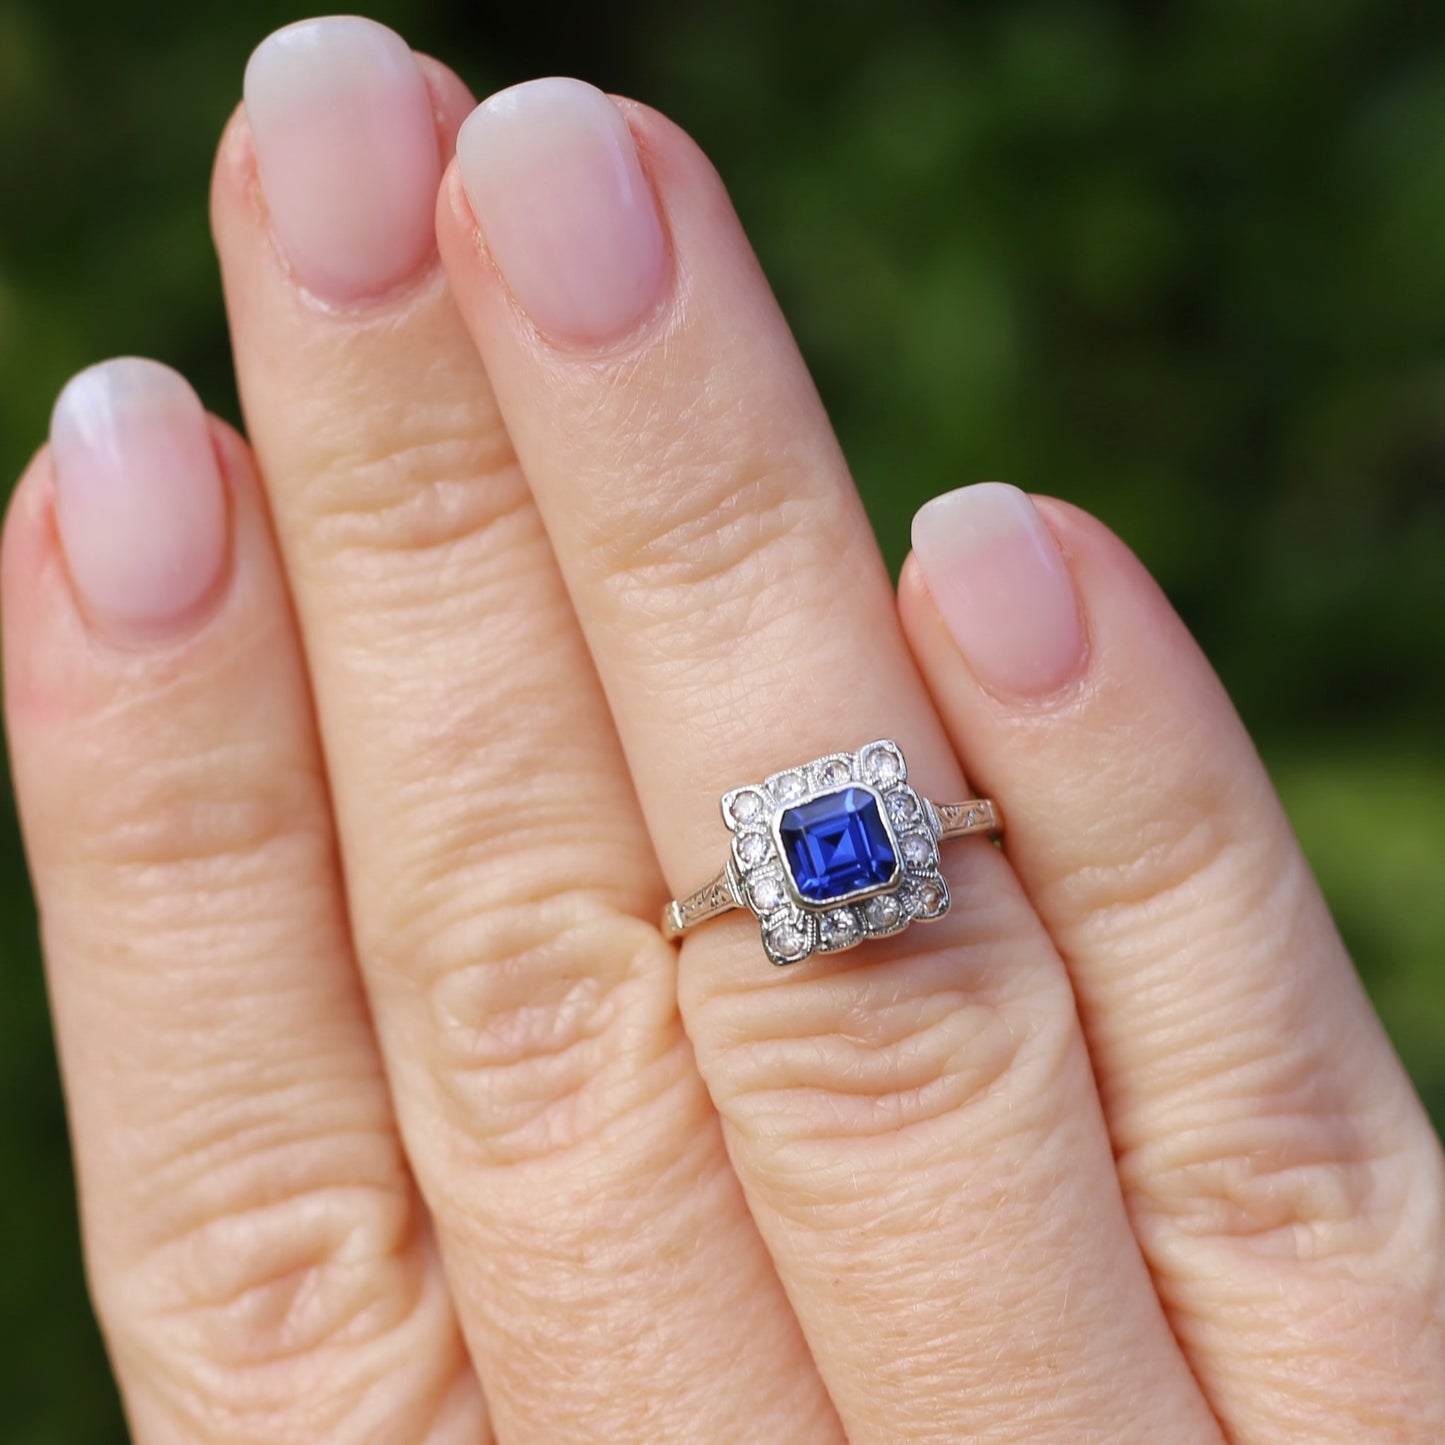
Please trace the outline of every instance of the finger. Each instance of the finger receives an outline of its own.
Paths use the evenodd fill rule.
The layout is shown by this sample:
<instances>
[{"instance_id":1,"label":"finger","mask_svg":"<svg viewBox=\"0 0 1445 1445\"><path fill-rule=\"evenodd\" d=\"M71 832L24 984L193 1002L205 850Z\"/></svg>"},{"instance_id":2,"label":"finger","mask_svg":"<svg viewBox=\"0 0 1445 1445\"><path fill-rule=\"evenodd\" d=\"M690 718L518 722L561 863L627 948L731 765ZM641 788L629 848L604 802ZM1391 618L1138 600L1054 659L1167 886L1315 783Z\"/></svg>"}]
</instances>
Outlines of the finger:
<instances>
[{"instance_id":1,"label":"finger","mask_svg":"<svg viewBox=\"0 0 1445 1445\"><path fill-rule=\"evenodd\" d=\"M438 228L444 256L586 630L670 884L690 888L723 862L718 794L788 764L896 731L918 776L939 796L962 796L963 782L898 632L890 583L809 381L716 179L692 145L652 112L614 104L579 82L544 81L495 96L463 129ZM999 854L975 842L949 866L957 910L949 920L840 962L770 968L751 919L713 923L682 949L680 983L683 1012L737 1169L852 1442L985 1438L1152 1439L1157 1419L1177 1420L1180 1441L1218 1438L1168 1332L1128 1227L1064 972Z\"/></svg>"},{"instance_id":2,"label":"finger","mask_svg":"<svg viewBox=\"0 0 1445 1445\"><path fill-rule=\"evenodd\" d=\"M1432 1130L1370 1008L1253 748L1209 666L1140 564L1098 522L1056 501L1033 506L1014 489L991 485L955 492L921 511L900 602L913 646L966 765L1004 803L1013 863L1071 967L1134 1221L1175 1327L1230 1439L1246 1442L1426 1440L1445 1433L1445 1178ZM1081 606L1088 632L1086 651L1075 620Z\"/></svg>"},{"instance_id":3,"label":"finger","mask_svg":"<svg viewBox=\"0 0 1445 1445\"><path fill-rule=\"evenodd\" d=\"M503 1440L836 1439L832 1413L738 1189L676 1014L672 954L636 916L655 912L662 888L590 664L479 363L434 258L369 257L370 275L338 299L332 272L310 267L312 253L327 252L331 189L349 191L346 237L418 204L431 226L440 141L449 147L463 98L444 71L431 70L442 119L410 162L432 177L429 191L378 184L372 154L352 137L395 130L388 109L426 101L411 53L388 30L353 20L308 23L266 42L248 72L247 114L223 143L213 208L245 412L263 467L304 630L340 823L355 932L409 1152L437 1221L457 1304ZM325 287L331 306L315 306L304 289Z\"/></svg>"},{"instance_id":4,"label":"finger","mask_svg":"<svg viewBox=\"0 0 1445 1445\"><path fill-rule=\"evenodd\" d=\"M54 415L53 442L20 484L6 526L3 573L6 708L16 783L40 911L79 1177L89 1277L138 1443L297 1439L476 1442L488 1437L481 1397L457 1330L438 1259L402 1155L348 945L325 793L303 669L280 573L244 446L206 418L183 379L156 363L127 359L86 371L66 389Z\"/></svg>"}]
</instances>

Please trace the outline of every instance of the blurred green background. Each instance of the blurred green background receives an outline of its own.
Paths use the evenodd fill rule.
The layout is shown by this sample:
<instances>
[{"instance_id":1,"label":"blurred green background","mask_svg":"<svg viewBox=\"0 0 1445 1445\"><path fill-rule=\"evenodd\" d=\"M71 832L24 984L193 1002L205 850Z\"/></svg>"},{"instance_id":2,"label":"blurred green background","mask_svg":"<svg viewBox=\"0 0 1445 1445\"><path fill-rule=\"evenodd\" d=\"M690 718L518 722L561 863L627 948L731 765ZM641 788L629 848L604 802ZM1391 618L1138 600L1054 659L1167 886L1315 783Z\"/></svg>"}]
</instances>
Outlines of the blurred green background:
<instances>
[{"instance_id":1,"label":"blurred green background","mask_svg":"<svg viewBox=\"0 0 1445 1445\"><path fill-rule=\"evenodd\" d=\"M1268 759L1378 1005L1439 1121L1445 1117L1445 187L1445 8L1403 0L1243 0L960 3L632 3L504 7L396 2L368 11L455 65L479 93L538 73L571 72L659 105L695 133L717 162L797 329L895 565L914 506L936 491L992 476L1060 494L1096 511L1127 538L1162 580L1223 674ZM0 475L13 478L42 437L54 392L73 369L115 352L154 354L187 372L214 410L237 416L205 203L211 153L252 45L274 26L310 13L291 6L0 0ZM84 1296L61 1105L24 864L7 792L0 832L0 1218L0 1437L18 1444L121 1441L125 1434Z\"/></svg>"}]
</instances>

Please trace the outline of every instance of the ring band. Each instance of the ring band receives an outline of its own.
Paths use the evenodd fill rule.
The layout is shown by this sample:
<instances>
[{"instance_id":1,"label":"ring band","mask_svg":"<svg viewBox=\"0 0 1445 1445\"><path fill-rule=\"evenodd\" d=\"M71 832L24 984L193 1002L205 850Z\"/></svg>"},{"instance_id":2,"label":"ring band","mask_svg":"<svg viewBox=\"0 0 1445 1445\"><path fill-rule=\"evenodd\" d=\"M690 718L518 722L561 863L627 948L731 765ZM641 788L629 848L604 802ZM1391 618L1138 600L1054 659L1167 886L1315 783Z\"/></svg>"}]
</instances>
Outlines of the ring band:
<instances>
[{"instance_id":1,"label":"ring band","mask_svg":"<svg viewBox=\"0 0 1445 1445\"><path fill-rule=\"evenodd\" d=\"M760 920L764 950L775 965L799 962L815 952L838 952L871 938L896 934L912 923L941 919L951 906L948 886L939 869L938 844L978 834L997 836L1003 831L999 809L991 799L935 804L908 784L906 761L897 743L883 738L852 752L833 753L725 793L719 804L732 838L731 854L722 870L703 887L666 905L661 926L668 939L732 910L747 908Z\"/></svg>"}]
</instances>

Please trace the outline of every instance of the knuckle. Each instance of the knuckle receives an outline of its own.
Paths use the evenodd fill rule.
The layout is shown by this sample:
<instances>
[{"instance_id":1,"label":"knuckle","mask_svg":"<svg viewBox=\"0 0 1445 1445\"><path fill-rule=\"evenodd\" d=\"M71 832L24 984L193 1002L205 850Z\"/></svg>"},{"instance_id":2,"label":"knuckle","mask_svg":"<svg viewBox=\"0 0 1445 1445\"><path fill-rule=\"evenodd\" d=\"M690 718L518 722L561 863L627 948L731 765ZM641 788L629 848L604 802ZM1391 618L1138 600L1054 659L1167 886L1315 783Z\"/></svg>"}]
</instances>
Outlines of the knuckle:
<instances>
[{"instance_id":1,"label":"knuckle","mask_svg":"<svg viewBox=\"0 0 1445 1445\"><path fill-rule=\"evenodd\" d=\"M224 1369L243 1369L309 1355L360 1322L366 1330L381 1328L376 1308L400 1309L419 1287L409 1249L417 1225L404 1190L356 1181L310 1181L306 1188L268 1196L252 1175L245 1199L193 1200L141 1260L98 1292L101 1315L114 1322L141 1320L185 1344L185 1351Z\"/></svg>"},{"instance_id":2,"label":"knuckle","mask_svg":"<svg viewBox=\"0 0 1445 1445\"><path fill-rule=\"evenodd\" d=\"M392 558L414 554L447 556L468 539L487 532L529 505L510 441L495 409L479 411L476 395L449 388L422 405L416 403L416 388L408 386L383 397L369 392L364 426L356 426L354 410L337 414L334 420L319 419L296 469L300 481L293 489L294 503L304 524L300 540L307 557L350 559L370 578Z\"/></svg>"},{"instance_id":3,"label":"knuckle","mask_svg":"<svg viewBox=\"0 0 1445 1445\"><path fill-rule=\"evenodd\" d=\"M432 934L466 922L479 911L515 900L532 901L563 892L622 890L616 864L619 828L635 827L641 845L640 829L614 776L595 754L595 738L565 737L576 714L558 710L550 679L530 677L519 667L511 671L516 703L478 691L468 673L434 686L422 714L407 724L407 750L389 763L390 872L361 911L375 938L389 940L384 951L400 957L429 945Z\"/></svg>"},{"instance_id":4,"label":"knuckle","mask_svg":"<svg viewBox=\"0 0 1445 1445\"><path fill-rule=\"evenodd\" d=\"M1120 854L1117 841L1097 853L1090 863L1057 885L1073 903L1071 913L1090 917L1097 928L1124 931L1134 928L1141 914L1163 917L1192 910L1202 896L1213 896L1218 879L1258 880L1259 872L1248 865L1251 851L1246 840L1239 838L1216 808L1182 801L1178 806L1161 806L1157 817L1130 837L1127 850Z\"/></svg>"},{"instance_id":5,"label":"knuckle","mask_svg":"<svg viewBox=\"0 0 1445 1445\"><path fill-rule=\"evenodd\" d=\"M1305 1417L1338 1422L1338 1438L1435 1439L1445 1415L1438 1365L1445 1342L1445 1189L1438 1146L1421 1138L1392 1150L1379 1147L1378 1131L1342 1128L1337 1121L1306 1134L1288 1109L1205 1140L1175 1139L1168 1148L1136 1149L1120 1158L1121 1179L1135 1229L1166 1303L1204 1319L1225 1319L1259 1344L1249 1357L1249 1371L1263 1398L1296 1424Z\"/></svg>"},{"instance_id":6,"label":"knuckle","mask_svg":"<svg viewBox=\"0 0 1445 1445\"><path fill-rule=\"evenodd\" d=\"M1372 1192L1372 1169L1368 1161L1314 1157L1298 1143L1283 1145L1269 1136L1278 1131L1278 1121L1252 1120L1242 1137L1216 1138L1189 1151L1180 1143L1168 1150L1140 1150L1125 1173L1127 1187L1136 1199L1148 1200L1141 1213L1174 1235L1235 1240L1267 1253L1287 1254L1304 1259L1340 1252L1346 1233ZM1129 1174L1148 1171L1148 1185L1130 1189Z\"/></svg>"},{"instance_id":7,"label":"knuckle","mask_svg":"<svg viewBox=\"0 0 1445 1445\"><path fill-rule=\"evenodd\" d=\"M1092 796L1104 788L1131 801L1129 828L1120 828L1114 810L1084 809L1093 822L1076 837L1075 863L1048 886L1047 907L1070 927L1083 928L1102 945L1113 942L1130 949L1173 928L1196 928L1199 916L1223 903L1236 915L1258 916L1271 905L1294 902L1288 891L1297 881L1280 861L1295 857L1283 818L1264 795L1241 796L1241 789L1258 790L1252 777L1227 777L1207 761L1161 773L1152 750L1145 746L1115 760L1113 777L1094 776L1086 782Z\"/></svg>"},{"instance_id":8,"label":"knuckle","mask_svg":"<svg viewBox=\"0 0 1445 1445\"><path fill-rule=\"evenodd\" d=\"M426 1226L399 1173L390 1181L310 1177L288 1189L251 1172L245 1194L200 1199L170 1223L165 1237L124 1268L93 1271L97 1311L123 1372L162 1414L194 1438L270 1441L377 1438L378 1415L394 1416L388 1438L422 1441L467 1371L438 1272L422 1241Z\"/></svg>"},{"instance_id":9,"label":"knuckle","mask_svg":"<svg viewBox=\"0 0 1445 1445\"><path fill-rule=\"evenodd\" d=\"M300 875L312 880L331 867L333 839L320 768L306 724L291 715L293 688L302 684L292 635L283 612L262 608L263 614L208 644L199 657L186 650L146 670L144 687L126 670L109 679L80 714L69 717L47 754L50 764L38 811L48 856L82 889L101 887L143 903L176 896L201 904L213 894Z\"/></svg>"},{"instance_id":10,"label":"knuckle","mask_svg":"<svg viewBox=\"0 0 1445 1445\"><path fill-rule=\"evenodd\" d=\"M259 885L300 876L313 878L330 866L333 845L328 820L317 794L317 780L309 766L286 767L270 748L231 743L164 756L153 754L129 774L116 773L86 798L86 827L71 832L79 861L87 873L106 872L136 901L183 897L197 904L220 895L247 893Z\"/></svg>"},{"instance_id":11,"label":"knuckle","mask_svg":"<svg viewBox=\"0 0 1445 1445\"><path fill-rule=\"evenodd\" d=\"M571 892L495 905L478 914L443 920L433 914L387 946L399 954L380 962L381 971L417 990L425 1011L429 1063L461 1151L477 1163L498 1164L562 1155L594 1141L621 1116L637 1115L691 1077L671 990L672 951L655 928L588 893Z\"/></svg>"},{"instance_id":12,"label":"knuckle","mask_svg":"<svg viewBox=\"0 0 1445 1445\"><path fill-rule=\"evenodd\" d=\"M1070 995L1060 976L1030 990L1016 981L1006 995L979 986L978 979L999 969L1000 941L983 937L871 963L866 974L795 973L781 980L710 994L689 1011L688 1023L718 1108L770 1161L770 1171L790 1189L801 1185L815 1199L823 1187L845 1199L856 1195L859 1154L935 1153L941 1145L956 1155L961 1120L972 1120L974 1130L993 1129L997 1112L1007 1113L1009 1130L1049 1129L1066 1082L1078 1068L1080 1047Z\"/></svg>"},{"instance_id":13,"label":"knuckle","mask_svg":"<svg viewBox=\"0 0 1445 1445\"><path fill-rule=\"evenodd\" d=\"M1369 1256L1379 1259L1399 1253L1415 1259L1430 1257L1432 1246L1421 1234L1439 1233L1440 1187L1422 1190L1416 1150L1401 1150L1399 1124L1367 1119L1320 1097L1320 1086L1273 1061L1271 1084L1261 1088L1259 1078L1236 1110L1216 1099L1215 1117L1193 1128L1172 1128L1119 1154L1120 1179L1141 1230L1163 1259L1193 1259L1198 1247L1216 1241L1254 1254L1324 1267ZM1434 1200L1433 1225L1423 1218L1422 1206Z\"/></svg>"},{"instance_id":14,"label":"knuckle","mask_svg":"<svg viewBox=\"0 0 1445 1445\"><path fill-rule=\"evenodd\" d=\"M698 459L697 423L643 448L648 476L666 475L668 484L613 489L634 502L592 514L585 535L589 565L597 569L611 598L640 629L670 631L682 624L695 630L699 609L720 609L717 625L722 631L791 609L788 598L807 595L800 582L831 559L836 565L836 528L820 522L821 500L813 460L784 446L772 447L745 435L720 451L710 440L728 430L708 422L710 444L702 461Z\"/></svg>"}]
</instances>

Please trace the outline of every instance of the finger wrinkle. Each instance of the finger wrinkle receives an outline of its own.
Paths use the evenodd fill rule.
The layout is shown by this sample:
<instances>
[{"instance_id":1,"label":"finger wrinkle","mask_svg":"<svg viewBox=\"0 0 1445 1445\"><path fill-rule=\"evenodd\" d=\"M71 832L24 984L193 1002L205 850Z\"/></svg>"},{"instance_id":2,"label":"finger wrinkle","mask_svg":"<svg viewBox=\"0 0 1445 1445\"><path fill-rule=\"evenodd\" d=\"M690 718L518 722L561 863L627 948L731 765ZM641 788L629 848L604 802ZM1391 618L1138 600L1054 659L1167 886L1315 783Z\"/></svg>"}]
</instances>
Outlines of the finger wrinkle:
<instances>
[{"instance_id":1,"label":"finger wrinkle","mask_svg":"<svg viewBox=\"0 0 1445 1445\"><path fill-rule=\"evenodd\" d=\"M1345 1265L1392 1254L1391 1242L1412 1211L1410 1193L1420 1174L1403 1121L1363 1117L1341 1099L1322 1098L1318 1059L1300 1058L1293 1063L1294 1088L1276 1062L1246 1085L1252 1107L1162 1134L1120 1155L1119 1165L1125 1192L1154 1253L1164 1260L1187 1249L1190 1238L1237 1244L1259 1254L1321 1266Z\"/></svg>"},{"instance_id":2,"label":"finger wrinkle","mask_svg":"<svg viewBox=\"0 0 1445 1445\"><path fill-rule=\"evenodd\" d=\"M529 501L503 430L477 432L463 413L452 418L453 429L434 423L420 429L415 418L371 418L366 438L335 438L329 452L296 458L287 474L287 534L307 566L315 568L341 558L369 568L369 576L389 558L446 554L516 520Z\"/></svg>"},{"instance_id":3,"label":"finger wrinkle","mask_svg":"<svg viewBox=\"0 0 1445 1445\"><path fill-rule=\"evenodd\" d=\"M956 1152L966 1135L969 1149L988 1149L1005 1121L1009 1131L1025 1129L1030 1118L1053 1109L1062 1081L1077 1072L1077 1034L1064 990L1049 1001L982 1001L958 983L969 975L970 954L960 949L910 957L905 964L873 964L867 996L859 999L855 985L800 981L796 989L708 1000L691 1012L693 1036L706 1040L706 1066L728 1119L760 1149L813 1164L817 1145L866 1151L870 1148ZM890 971L905 966L909 984L892 1004L883 999ZM870 1158L869 1177L889 1177Z\"/></svg>"},{"instance_id":4,"label":"finger wrinkle","mask_svg":"<svg viewBox=\"0 0 1445 1445\"><path fill-rule=\"evenodd\" d=\"M775 571L806 566L809 551L835 557L848 540L849 504L835 495L830 471L821 468L814 449L792 440L758 436L746 419L717 417L709 413L695 419L671 417L649 435L630 437L621 465L629 475L579 479L578 491L595 501L568 517L569 542L590 574L628 593L634 588L672 594L703 588L717 601L743 594ZM619 443L609 423L606 460L615 458ZM817 523L824 508L829 522L821 530Z\"/></svg>"},{"instance_id":5,"label":"finger wrinkle","mask_svg":"<svg viewBox=\"0 0 1445 1445\"><path fill-rule=\"evenodd\" d=\"M404 958L393 958L383 966L407 979L425 1003L428 1042L423 1055L435 1094L468 1159L493 1165L565 1153L591 1141L614 1120L647 1107L658 1091L693 1076L670 991L660 986L671 973L673 955L654 927L578 893L495 907L418 937Z\"/></svg>"}]
</instances>

